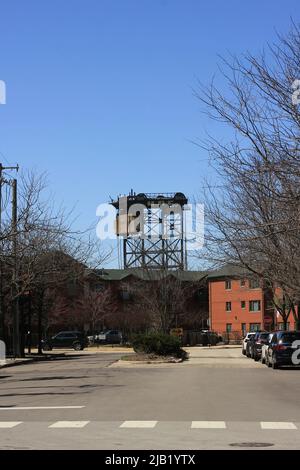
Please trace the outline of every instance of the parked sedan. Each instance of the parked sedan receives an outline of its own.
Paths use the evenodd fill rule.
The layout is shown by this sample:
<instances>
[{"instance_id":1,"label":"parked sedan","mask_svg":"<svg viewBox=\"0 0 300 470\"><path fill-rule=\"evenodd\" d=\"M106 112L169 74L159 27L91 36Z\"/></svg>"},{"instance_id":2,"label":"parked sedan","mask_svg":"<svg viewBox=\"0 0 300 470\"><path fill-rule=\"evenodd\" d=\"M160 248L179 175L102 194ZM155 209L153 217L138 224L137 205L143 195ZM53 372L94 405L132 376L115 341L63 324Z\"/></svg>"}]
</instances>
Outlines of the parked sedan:
<instances>
[{"instance_id":1,"label":"parked sedan","mask_svg":"<svg viewBox=\"0 0 300 470\"><path fill-rule=\"evenodd\" d=\"M246 355L247 344L251 338L252 337L255 335L255 332L251 332L247 333L243 340L242 345L242 354L245 355Z\"/></svg>"},{"instance_id":2,"label":"parked sedan","mask_svg":"<svg viewBox=\"0 0 300 470\"><path fill-rule=\"evenodd\" d=\"M262 346L268 342L269 334L268 332L257 332L251 342L251 358L257 361L261 358L262 352Z\"/></svg>"},{"instance_id":3,"label":"parked sedan","mask_svg":"<svg viewBox=\"0 0 300 470\"><path fill-rule=\"evenodd\" d=\"M293 365L292 356L295 351L300 346L292 344L296 341L300 341L300 331L281 331L279 332L275 332L273 335L267 351L266 360L266 364L274 369L278 369L281 365Z\"/></svg>"},{"instance_id":4,"label":"parked sedan","mask_svg":"<svg viewBox=\"0 0 300 470\"><path fill-rule=\"evenodd\" d=\"M250 337L246 345L246 356L250 358L254 357L252 355L253 347L256 336L258 333L259 332L254 332Z\"/></svg>"},{"instance_id":5,"label":"parked sedan","mask_svg":"<svg viewBox=\"0 0 300 470\"><path fill-rule=\"evenodd\" d=\"M274 333L269 333L267 340L263 345L262 343L261 359L261 363L264 364L266 363L266 358L269 346L270 342L271 343Z\"/></svg>"}]
</instances>

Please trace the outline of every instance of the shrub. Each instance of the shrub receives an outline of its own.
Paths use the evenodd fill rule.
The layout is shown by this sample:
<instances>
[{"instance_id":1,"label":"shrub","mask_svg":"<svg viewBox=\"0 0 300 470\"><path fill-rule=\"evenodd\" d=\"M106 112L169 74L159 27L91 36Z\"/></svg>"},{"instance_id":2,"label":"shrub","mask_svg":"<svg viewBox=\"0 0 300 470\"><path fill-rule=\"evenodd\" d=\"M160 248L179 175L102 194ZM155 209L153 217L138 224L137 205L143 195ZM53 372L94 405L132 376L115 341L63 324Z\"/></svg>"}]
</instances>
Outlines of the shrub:
<instances>
[{"instance_id":1,"label":"shrub","mask_svg":"<svg viewBox=\"0 0 300 470\"><path fill-rule=\"evenodd\" d=\"M180 346L181 343L179 338L165 334L161 333L151 333L149 334L139 334L134 336L132 341L132 345L135 352L140 353L151 354L155 354L161 356L173 356L179 358L186 358L187 354Z\"/></svg>"}]
</instances>

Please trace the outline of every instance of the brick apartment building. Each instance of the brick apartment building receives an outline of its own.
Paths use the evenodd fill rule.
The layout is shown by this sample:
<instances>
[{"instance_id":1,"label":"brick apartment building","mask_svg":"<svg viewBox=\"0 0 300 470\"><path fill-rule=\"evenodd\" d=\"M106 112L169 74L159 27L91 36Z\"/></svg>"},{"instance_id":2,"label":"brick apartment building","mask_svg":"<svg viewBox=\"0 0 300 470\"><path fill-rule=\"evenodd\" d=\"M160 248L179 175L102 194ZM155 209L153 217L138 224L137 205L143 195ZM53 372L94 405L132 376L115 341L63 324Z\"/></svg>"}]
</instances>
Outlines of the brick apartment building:
<instances>
[{"instance_id":1,"label":"brick apartment building","mask_svg":"<svg viewBox=\"0 0 300 470\"><path fill-rule=\"evenodd\" d=\"M249 273L227 266L219 270L207 272L202 271L168 271L164 276L174 281L174 290L169 283L165 284L171 296L177 295L177 300L170 305L172 309L178 299L178 310L173 327L180 327L187 331L197 331L208 328L223 336L227 335L230 339L240 339L246 332L263 329L270 330L283 328L282 316L277 316L272 299L272 293L267 290L259 280L250 277ZM62 329L83 329L92 333L106 327L120 329L125 333L143 331L147 326L147 309L141 300L140 289L147 288L147 296L154 294L163 281L161 273L153 271L149 274L140 269L111 269L91 270L87 269L83 283L68 283L51 293L55 298L46 309L43 322L43 334L53 334ZM95 306L92 307L91 302L99 302L99 322L91 327L89 310L95 310ZM289 314L288 329L295 329L293 314ZM33 313L33 323L36 323L37 315ZM99 298L88 293L99 293ZM32 324L33 333L38 328ZM24 311L24 319L26 324L26 311ZM104 295L106 291L109 298Z\"/></svg>"},{"instance_id":2,"label":"brick apartment building","mask_svg":"<svg viewBox=\"0 0 300 470\"><path fill-rule=\"evenodd\" d=\"M222 269L208 272L192 271L171 271L166 275L181 279L183 284L191 286L193 294L187 301L177 326L181 326L185 329L196 329L208 327L212 330L223 336L227 335L231 339L239 339L248 331L283 329L284 325L281 316L276 314L276 310L273 301L273 293L268 290L262 280L249 276L249 272L230 266L226 266ZM146 283L151 282L155 289L155 276L150 281L142 270L136 269L121 270L109 269L97 272L97 279L102 283L110 285L118 297L118 310L122 317L132 314L136 310L141 314L139 307L135 301L135 295L130 294L132 285L136 279L143 279ZM287 325L288 329L295 329L294 317L291 312Z\"/></svg>"},{"instance_id":3,"label":"brick apartment building","mask_svg":"<svg viewBox=\"0 0 300 470\"><path fill-rule=\"evenodd\" d=\"M222 335L228 334L232 338L237 338L249 331L282 329L283 325L282 318L276 314L271 293L263 285L261 280L251 277L245 271L230 267L226 267L208 274L207 278L208 282L209 300L209 322L210 328ZM287 325L290 330L295 328L293 315L291 313Z\"/></svg>"}]
</instances>

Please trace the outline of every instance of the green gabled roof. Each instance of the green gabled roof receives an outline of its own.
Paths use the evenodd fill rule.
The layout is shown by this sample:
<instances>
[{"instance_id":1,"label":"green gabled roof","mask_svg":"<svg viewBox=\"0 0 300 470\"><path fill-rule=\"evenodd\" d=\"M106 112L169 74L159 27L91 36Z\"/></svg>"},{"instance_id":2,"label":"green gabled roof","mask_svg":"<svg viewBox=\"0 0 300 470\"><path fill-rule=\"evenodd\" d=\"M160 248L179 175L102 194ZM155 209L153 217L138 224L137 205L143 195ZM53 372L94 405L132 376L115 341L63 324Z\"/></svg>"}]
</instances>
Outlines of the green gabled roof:
<instances>
[{"instance_id":1,"label":"green gabled roof","mask_svg":"<svg viewBox=\"0 0 300 470\"><path fill-rule=\"evenodd\" d=\"M178 279L183 281L194 282L199 281L205 278L209 274L205 271L183 271L179 270L177 271L173 270L167 271L163 273L158 270L146 270L139 268L134 268L130 269L100 269L92 271L97 276L104 280L111 281L120 281L127 278L131 276L144 280L157 280L161 279L166 276L173 276Z\"/></svg>"},{"instance_id":2,"label":"green gabled roof","mask_svg":"<svg viewBox=\"0 0 300 470\"><path fill-rule=\"evenodd\" d=\"M227 264L220 268L213 271L210 271L208 275L207 276L208 279L225 278L236 278L245 277L251 275L250 271L246 269L239 266Z\"/></svg>"},{"instance_id":3,"label":"green gabled roof","mask_svg":"<svg viewBox=\"0 0 300 470\"><path fill-rule=\"evenodd\" d=\"M104 280L111 281L120 281L132 276L139 279L146 280L159 280L166 276L174 276L175 278L184 282L198 282L205 278L209 280L227 278L238 278L251 276L251 272L241 267L227 264L217 270L207 271L171 270L163 272L162 271L153 269L145 270L141 268L121 269L102 269L92 270L89 272Z\"/></svg>"}]
</instances>

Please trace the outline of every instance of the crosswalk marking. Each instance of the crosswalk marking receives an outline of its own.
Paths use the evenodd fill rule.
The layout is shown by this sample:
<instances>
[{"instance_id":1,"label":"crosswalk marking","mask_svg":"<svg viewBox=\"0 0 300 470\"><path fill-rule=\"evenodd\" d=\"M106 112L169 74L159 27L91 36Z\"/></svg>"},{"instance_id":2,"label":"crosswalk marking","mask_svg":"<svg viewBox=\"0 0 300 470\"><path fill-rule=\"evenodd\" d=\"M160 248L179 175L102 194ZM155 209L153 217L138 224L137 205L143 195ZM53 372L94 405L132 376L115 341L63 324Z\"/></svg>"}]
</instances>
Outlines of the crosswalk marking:
<instances>
[{"instance_id":1,"label":"crosswalk marking","mask_svg":"<svg viewBox=\"0 0 300 470\"><path fill-rule=\"evenodd\" d=\"M274 429L280 430L297 429L297 427L294 423L290 422L261 422L261 429L271 429L276 430Z\"/></svg>"},{"instance_id":2,"label":"crosswalk marking","mask_svg":"<svg viewBox=\"0 0 300 470\"><path fill-rule=\"evenodd\" d=\"M23 406L17 407L11 406L13 407L0 407L0 411L6 411L25 410L46 410L67 409L81 409L86 407L84 406Z\"/></svg>"},{"instance_id":3,"label":"crosswalk marking","mask_svg":"<svg viewBox=\"0 0 300 470\"><path fill-rule=\"evenodd\" d=\"M191 428L194 429L225 429L226 427L226 423L223 421L192 421Z\"/></svg>"},{"instance_id":4,"label":"crosswalk marking","mask_svg":"<svg viewBox=\"0 0 300 470\"><path fill-rule=\"evenodd\" d=\"M82 428L86 426L90 421L57 421L49 426L49 428Z\"/></svg>"},{"instance_id":5,"label":"crosswalk marking","mask_svg":"<svg viewBox=\"0 0 300 470\"><path fill-rule=\"evenodd\" d=\"M120 426L120 428L153 428L156 426L157 422L158 421L124 421Z\"/></svg>"},{"instance_id":6,"label":"crosswalk marking","mask_svg":"<svg viewBox=\"0 0 300 470\"><path fill-rule=\"evenodd\" d=\"M12 421L8 422L0 422L0 428L11 428L15 427L23 422L21 421Z\"/></svg>"},{"instance_id":7,"label":"crosswalk marking","mask_svg":"<svg viewBox=\"0 0 300 470\"><path fill-rule=\"evenodd\" d=\"M103 425L108 422L96 421L80 420L76 421L74 420L50 422L47 420L46 422L40 421L36 422L30 421L0 421L0 429L5 429L14 428L21 424L26 425L32 425L40 423L49 428L83 428L90 424L99 425ZM188 425L192 429L204 430L215 429L225 430L230 429L232 425L238 425L245 429L248 423L244 422L235 422L231 421L227 422L223 421L203 421L181 422L185 429ZM250 422L257 426L257 430L261 429L261 432L276 430L300 430L300 426L299 423L289 422L262 421L260 422ZM160 424L164 425L168 422L152 420L129 420L121 422L111 422L117 427L131 429L152 429L156 427Z\"/></svg>"}]
</instances>

